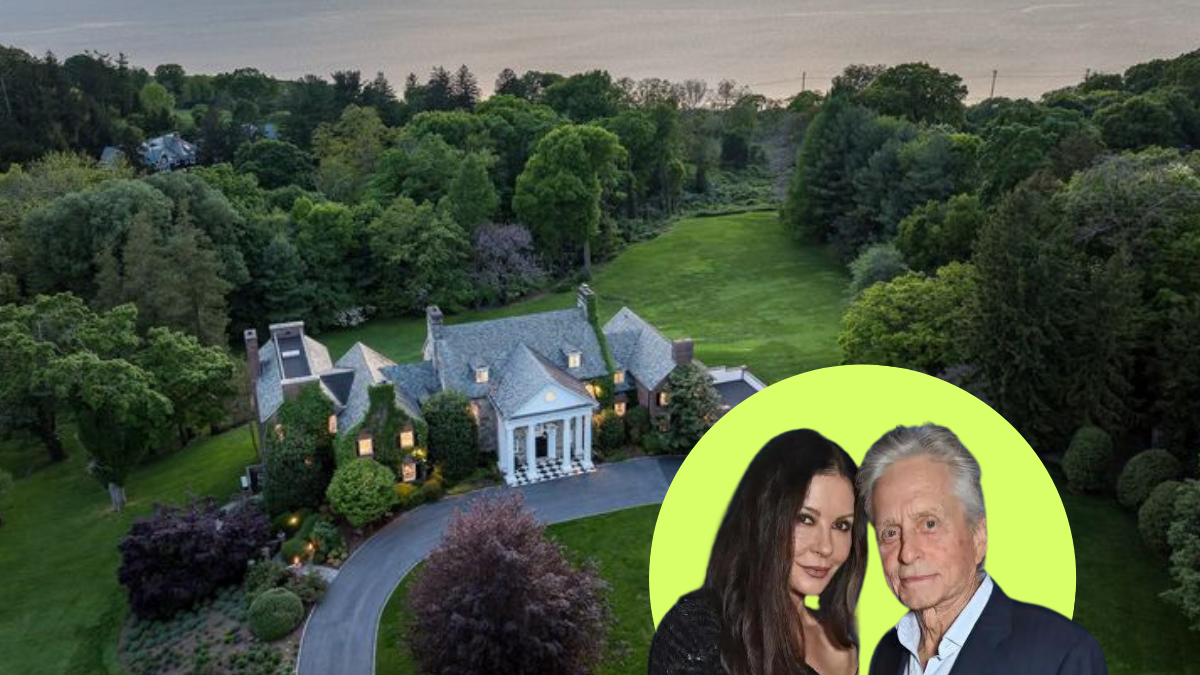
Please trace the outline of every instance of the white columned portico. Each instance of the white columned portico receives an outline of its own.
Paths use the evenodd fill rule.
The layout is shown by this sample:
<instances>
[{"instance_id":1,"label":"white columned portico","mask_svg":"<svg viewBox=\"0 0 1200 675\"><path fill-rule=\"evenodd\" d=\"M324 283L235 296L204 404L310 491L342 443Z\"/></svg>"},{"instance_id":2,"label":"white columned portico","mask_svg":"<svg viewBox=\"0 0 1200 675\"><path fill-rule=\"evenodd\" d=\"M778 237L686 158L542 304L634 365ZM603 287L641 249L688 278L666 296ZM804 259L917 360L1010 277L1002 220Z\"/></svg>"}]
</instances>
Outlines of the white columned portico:
<instances>
[{"instance_id":1,"label":"white columned portico","mask_svg":"<svg viewBox=\"0 0 1200 675\"><path fill-rule=\"evenodd\" d=\"M582 416L581 419L583 427L582 464L585 470L589 471L593 469L591 446L592 440L592 431L591 419L590 411Z\"/></svg>"},{"instance_id":2,"label":"white columned portico","mask_svg":"<svg viewBox=\"0 0 1200 675\"><path fill-rule=\"evenodd\" d=\"M594 470L591 448L592 437L591 424L592 411L576 405L565 409L547 411L498 421L499 432L498 465L508 484L513 485L529 483L572 473L573 465L589 472ZM547 443L546 466L559 466L562 471L546 472L538 470L537 439L539 430L545 434Z\"/></svg>"},{"instance_id":3,"label":"white columned portico","mask_svg":"<svg viewBox=\"0 0 1200 675\"><path fill-rule=\"evenodd\" d=\"M525 427L526 435L526 473L530 480L535 480L538 476L536 464L536 453L535 424L531 422Z\"/></svg>"},{"instance_id":4,"label":"white columned portico","mask_svg":"<svg viewBox=\"0 0 1200 675\"><path fill-rule=\"evenodd\" d=\"M563 449L561 459L561 469L565 472L569 471L574 444L574 428L571 422L571 417L563 418Z\"/></svg>"}]
</instances>

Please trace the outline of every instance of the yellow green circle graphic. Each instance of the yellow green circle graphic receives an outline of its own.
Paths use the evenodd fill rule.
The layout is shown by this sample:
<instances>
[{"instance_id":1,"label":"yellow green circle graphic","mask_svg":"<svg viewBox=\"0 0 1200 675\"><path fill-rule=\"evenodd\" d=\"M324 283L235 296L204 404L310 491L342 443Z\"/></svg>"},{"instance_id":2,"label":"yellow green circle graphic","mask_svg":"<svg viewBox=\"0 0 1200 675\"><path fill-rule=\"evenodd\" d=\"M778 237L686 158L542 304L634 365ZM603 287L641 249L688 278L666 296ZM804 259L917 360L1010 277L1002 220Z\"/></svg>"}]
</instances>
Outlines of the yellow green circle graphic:
<instances>
[{"instance_id":1,"label":"yellow green circle graphic","mask_svg":"<svg viewBox=\"0 0 1200 675\"><path fill-rule=\"evenodd\" d=\"M669 488L656 523L650 559L649 578L653 618L656 626L680 596L701 586L716 532L737 485L753 456L775 435L791 429L812 428L842 446L858 463L875 440L898 425L913 426L930 422L951 428L980 463L987 518L988 542L986 569L1000 588L1012 598L1048 607L1070 618L1073 612L1076 581L1075 557L1070 527L1056 488L1037 455L1015 429L1000 415L966 391L930 376L902 369L867 365L827 368L795 376L770 386L738 405L708 431L683 463ZM874 531L870 528L867 574L857 612L861 649L861 671L865 673L875 646L906 612L884 582Z\"/></svg>"}]
</instances>

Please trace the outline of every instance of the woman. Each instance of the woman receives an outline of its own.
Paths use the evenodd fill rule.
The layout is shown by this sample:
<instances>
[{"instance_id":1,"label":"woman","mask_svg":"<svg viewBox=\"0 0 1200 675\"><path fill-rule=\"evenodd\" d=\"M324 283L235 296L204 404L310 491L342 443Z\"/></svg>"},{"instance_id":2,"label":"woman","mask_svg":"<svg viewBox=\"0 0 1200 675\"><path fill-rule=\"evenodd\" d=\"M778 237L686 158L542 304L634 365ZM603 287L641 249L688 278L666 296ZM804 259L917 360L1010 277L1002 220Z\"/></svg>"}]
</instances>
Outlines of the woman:
<instances>
[{"instance_id":1,"label":"woman","mask_svg":"<svg viewBox=\"0 0 1200 675\"><path fill-rule=\"evenodd\" d=\"M838 446L813 430L788 431L770 440L755 456L737 488L716 537L703 587L682 597L660 622L651 647L649 675L855 675L858 663L854 611L866 571L866 519L853 489L857 469L852 459ZM806 596L819 596L819 611L805 607Z\"/></svg>"}]
</instances>

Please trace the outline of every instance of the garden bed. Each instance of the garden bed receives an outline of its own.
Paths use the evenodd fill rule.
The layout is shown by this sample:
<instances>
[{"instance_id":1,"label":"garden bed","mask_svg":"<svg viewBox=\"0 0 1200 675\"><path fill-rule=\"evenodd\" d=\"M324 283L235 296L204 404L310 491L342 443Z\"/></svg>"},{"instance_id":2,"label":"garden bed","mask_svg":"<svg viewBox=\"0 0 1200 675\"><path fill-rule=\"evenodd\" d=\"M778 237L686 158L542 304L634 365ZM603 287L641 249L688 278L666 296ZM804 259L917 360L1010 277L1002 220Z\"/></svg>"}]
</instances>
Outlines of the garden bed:
<instances>
[{"instance_id":1,"label":"garden bed","mask_svg":"<svg viewBox=\"0 0 1200 675\"><path fill-rule=\"evenodd\" d=\"M237 586L229 586L191 610L180 613L170 620L149 621L131 617L122 632L120 646L120 659L123 666L133 675L215 675L219 673L235 675L287 675L294 674L301 630L297 630L287 637L271 643L264 643L251 634L246 622L248 610L243 590Z\"/></svg>"}]
</instances>

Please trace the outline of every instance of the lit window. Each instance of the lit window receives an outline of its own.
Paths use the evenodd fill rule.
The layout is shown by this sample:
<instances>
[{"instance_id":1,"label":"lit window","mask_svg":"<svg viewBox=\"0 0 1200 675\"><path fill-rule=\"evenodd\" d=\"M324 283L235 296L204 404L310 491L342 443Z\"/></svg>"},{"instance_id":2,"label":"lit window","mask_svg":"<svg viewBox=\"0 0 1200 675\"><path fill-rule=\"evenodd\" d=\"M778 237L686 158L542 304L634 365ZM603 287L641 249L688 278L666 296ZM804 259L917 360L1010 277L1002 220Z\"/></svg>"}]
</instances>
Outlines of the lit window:
<instances>
[{"instance_id":1,"label":"lit window","mask_svg":"<svg viewBox=\"0 0 1200 675\"><path fill-rule=\"evenodd\" d=\"M669 402L669 394L664 391L658 393L658 404L660 407L667 406Z\"/></svg>"},{"instance_id":2,"label":"lit window","mask_svg":"<svg viewBox=\"0 0 1200 675\"><path fill-rule=\"evenodd\" d=\"M568 353L568 367L573 369L580 367L581 357L581 353L576 351Z\"/></svg>"},{"instance_id":3,"label":"lit window","mask_svg":"<svg viewBox=\"0 0 1200 675\"><path fill-rule=\"evenodd\" d=\"M595 385L589 383L585 385L585 389L593 398L596 397L598 391Z\"/></svg>"},{"instance_id":4,"label":"lit window","mask_svg":"<svg viewBox=\"0 0 1200 675\"><path fill-rule=\"evenodd\" d=\"M481 411L478 402L472 401L469 408L470 414L475 421L478 422L480 418Z\"/></svg>"},{"instance_id":5,"label":"lit window","mask_svg":"<svg viewBox=\"0 0 1200 675\"><path fill-rule=\"evenodd\" d=\"M328 430L330 435L336 435L338 427L337 416L335 415L330 415L328 422Z\"/></svg>"},{"instance_id":6,"label":"lit window","mask_svg":"<svg viewBox=\"0 0 1200 675\"><path fill-rule=\"evenodd\" d=\"M369 457L373 456L373 441L370 435L364 432L357 438L357 455L360 457Z\"/></svg>"},{"instance_id":7,"label":"lit window","mask_svg":"<svg viewBox=\"0 0 1200 675\"><path fill-rule=\"evenodd\" d=\"M416 474L417 472L415 460L410 456L404 459L401 466L402 470L402 478L403 482L410 483L416 480Z\"/></svg>"},{"instance_id":8,"label":"lit window","mask_svg":"<svg viewBox=\"0 0 1200 675\"><path fill-rule=\"evenodd\" d=\"M403 449L408 449L413 447L415 443L414 433L411 427L408 427L401 431L399 435L400 447Z\"/></svg>"},{"instance_id":9,"label":"lit window","mask_svg":"<svg viewBox=\"0 0 1200 675\"><path fill-rule=\"evenodd\" d=\"M624 383L625 379L625 375L623 370L617 370L613 376L613 380L615 384L619 385Z\"/></svg>"},{"instance_id":10,"label":"lit window","mask_svg":"<svg viewBox=\"0 0 1200 675\"><path fill-rule=\"evenodd\" d=\"M477 367L475 370L475 383L487 383L489 380L488 367Z\"/></svg>"},{"instance_id":11,"label":"lit window","mask_svg":"<svg viewBox=\"0 0 1200 675\"><path fill-rule=\"evenodd\" d=\"M275 434L278 441L284 441L284 430L282 425L277 423L274 426L273 430Z\"/></svg>"},{"instance_id":12,"label":"lit window","mask_svg":"<svg viewBox=\"0 0 1200 675\"><path fill-rule=\"evenodd\" d=\"M618 416L623 416L626 411L626 402L616 402L614 405L614 410Z\"/></svg>"}]
</instances>

